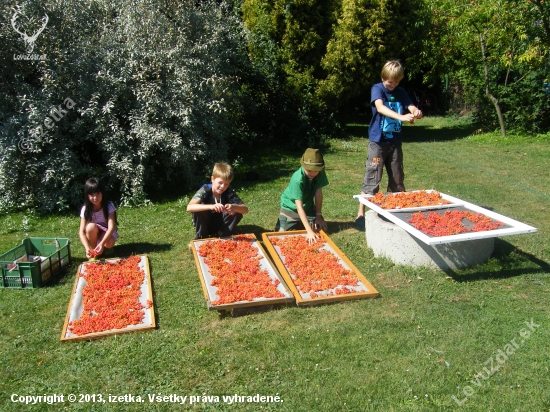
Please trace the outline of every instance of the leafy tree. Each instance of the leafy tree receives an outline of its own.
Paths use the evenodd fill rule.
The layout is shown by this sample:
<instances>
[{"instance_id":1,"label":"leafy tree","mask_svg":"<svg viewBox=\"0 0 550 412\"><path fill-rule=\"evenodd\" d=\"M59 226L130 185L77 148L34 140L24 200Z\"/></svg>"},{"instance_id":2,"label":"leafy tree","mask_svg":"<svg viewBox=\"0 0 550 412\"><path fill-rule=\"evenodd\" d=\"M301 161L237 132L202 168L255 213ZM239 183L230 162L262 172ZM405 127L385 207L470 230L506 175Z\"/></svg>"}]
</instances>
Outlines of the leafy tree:
<instances>
[{"instance_id":1,"label":"leafy tree","mask_svg":"<svg viewBox=\"0 0 550 412\"><path fill-rule=\"evenodd\" d=\"M268 60L271 73L277 73L280 85L286 90L289 100L295 104L302 120L308 125L309 133L313 130L326 131L353 98L369 91L373 83L378 80L380 70L384 62L391 58L404 58L418 50L421 26L418 21L424 9L420 0L405 2L394 0L326 0L322 1L298 0L289 3L282 0L243 0L243 20L252 33L249 50L254 62L264 65Z\"/></svg>"},{"instance_id":2,"label":"leafy tree","mask_svg":"<svg viewBox=\"0 0 550 412\"><path fill-rule=\"evenodd\" d=\"M423 2L414 0L405 2L391 0L343 0L341 12L321 63L327 74L321 85L319 94L341 107L351 98L370 89L373 83L380 81L379 74L383 64L387 59L398 58L406 61L408 56L417 55L422 44L419 40L422 36L422 17L424 13ZM411 58L410 63L414 65Z\"/></svg>"},{"instance_id":3,"label":"leafy tree","mask_svg":"<svg viewBox=\"0 0 550 412\"><path fill-rule=\"evenodd\" d=\"M93 174L106 180L111 189L119 192L124 204L141 204L147 200L148 193L159 185L188 186L217 160L227 158L231 140L239 136L239 143L259 136L245 124L255 109L254 96L240 75L250 69L246 48L246 31L234 9L223 1L155 1L93 0L84 4L75 0L54 0L40 4L31 2L25 12L29 21L47 13L49 20L46 28L36 43L34 52L46 56L46 60L17 60L13 55L25 54L25 46L19 34L8 24L0 26L3 41L0 46L2 60L0 104L0 211L37 206L45 210L63 209L80 203L83 182ZM9 22L16 10L16 2L3 9L2 19ZM73 102L69 108L66 104L68 98Z\"/></svg>"},{"instance_id":4,"label":"leafy tree","mask_svg":"<svg viewBox=\"0 0 550 412\"><path fill-rule=\"evenodd\" d=\"M301 142L312 145L320 139L320 134L328 128L331 109L317 95L320 81L327 76L320 64L332 32L332 27L336 22L336 13L341 3L337 0L299 0L288 2L281 0L244 0L242 8L244 22L251 31L252 35L250 39L249 48L250 55L256 67L269 78L273 89L278 89L280 94L279 98L286 101L282 108L286 106L286 115L293 117L293 133L289 134L294 137L302 137Z\"/></svg>"},{"instance_id":5,"label":"leafy tree","mask_svg":"<svg viewBox=\"0 0 550 412\"><path fill-rule=\"evenodd\" d=\"M523 112L521 100L514 100L510 93L512 89L518 91L517 85L521 84L526 77L532 80L541 77L534 74L543 72L548 66L548 19L550 10L543 1L483 0L475 0L459 2L447 0L428 0L433 10L433 30L424 54L420 57L432 63L432 76L449 75L464 88L469 100L476 104L478 118L487 121L490 117L484 107L484 97L492 103L502 134L506 133L506 119L514 120L516 127L525 128L527 121L518 122L518 113ZM530 95L541 96L542 86L541 82L537 84L523 84L524 90ZM541 112L548 106L548 100L541 97L535 106L531 107L532 113ZM535 131L540 130L542 123L532 122L528 130Z\"/></svg>"}]
</instances>

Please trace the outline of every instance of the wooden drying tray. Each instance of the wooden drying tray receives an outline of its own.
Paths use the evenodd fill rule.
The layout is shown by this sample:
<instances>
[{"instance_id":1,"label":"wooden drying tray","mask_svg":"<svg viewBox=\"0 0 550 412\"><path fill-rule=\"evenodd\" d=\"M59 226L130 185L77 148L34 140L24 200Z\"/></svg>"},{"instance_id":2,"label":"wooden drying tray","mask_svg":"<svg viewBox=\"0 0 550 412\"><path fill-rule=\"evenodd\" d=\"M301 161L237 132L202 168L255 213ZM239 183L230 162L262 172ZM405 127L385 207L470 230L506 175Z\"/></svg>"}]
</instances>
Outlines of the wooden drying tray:
<instances>
[{"instance_id":1,"label":"wooden drying tray","mask_svg":"<svg viewBox=\"0 0 550 412\"><path fill-rule=\"evenodd\" d=\"M295 297L297 305L313 305L325 303L359 299L364 298L378 297L379 293L346 256L332 241L324 231L319 232L321 239L326 243L322 248L328 250L338 257L341 265L345 268L354 272L360 282L356 288L357 292L344 294L333 296L326 296L330 291L317 292L318 297L312 298L306 293L301 293L294 283L293 279L288 269L284 263L284 257L281 253L280 248L274 245L270 240L276 237L293 236L304 236L307 232L304 230L299 231L279 232L269 232L261 234L265 246L290 289Z\"/></svg>"},{"instance_id":2,"label":"wooden drying tray","mask_svg":"<svg viewBox=\"0 0 550 412\"><path fill-rule=\"evenodd\" d=\"M147 255L140 255L141 260L139 264L144 274L144 278L141 287L142 294L139 299L144 308L145 315L141 324L134 325L130 325L124 328L91 333L83 335L75 335L68 330L68 326L69 322L80 318L82 311L82 290L86 283L85 279L79 275L85 272L86 266L90 264L98 264L98 262L115 262L124 258L116 258L102 259L97 262L88 262L82 263L79 267L74 284L61 336L61 341L79 341L96 339L111 335L125 333L150 330L156 328L153 303L150 308L147 308L147 300L153 302L150 272Z\"/></svg>"},{"instance_id":3,"label":"wooden drying tray","mask_svg":"<svg viewBox=\"0 0 550 412\"><path fill-rule=\"evenodd\" d=\"M248 234L247 236L253 236L252 245L258 249L258 254L264 258L260 260L261 268L267 270L272 280L279 280L278 290L285 296L281 298L258 298L251 301L240 301L229 304L212 305L212 302L218 300L217 287L211 285L213 278L209 270L208 265L204 262L204 258L198 254L198 249L203 243L214 240L228 240L232 237L225 238L201 239L192 241L190 245L194 256L203 291L207 304L208 310L230 310L247 307L287 303L295 301L292 294L283 279L275 268L265 252L262 246L257 240L254 234Z\"/></svg>"}]
</instances>

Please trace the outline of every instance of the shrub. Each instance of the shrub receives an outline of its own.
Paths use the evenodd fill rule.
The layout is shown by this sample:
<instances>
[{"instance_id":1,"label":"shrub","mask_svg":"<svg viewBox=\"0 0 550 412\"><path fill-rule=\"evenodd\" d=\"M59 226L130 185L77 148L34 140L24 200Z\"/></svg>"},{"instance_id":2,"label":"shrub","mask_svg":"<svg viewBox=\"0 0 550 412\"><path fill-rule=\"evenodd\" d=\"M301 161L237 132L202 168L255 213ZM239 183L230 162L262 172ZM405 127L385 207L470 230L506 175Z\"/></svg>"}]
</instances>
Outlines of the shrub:
<instances>
[{"instance_id":1,"label":"shrub","mask_svg":"<svg viewBox=\"0 0 550 412\"><path fill-rule=\"evenodd\" d=\"M501 87L501 100L506 122L510 129L532 133L546 133L550 128L550 95L546 94L543 87L545 79L545 71L533 71L518 79L507 87Z\"/></svg>"},{"instance_id":2,"label":"shrub","mask_svg":"<svg viewBox=\"0 0 550 412\"><path fill-rule=\"evenodd\" d=\"M84 181L93 174L103 178L112 191L119 192L123 204L140 204L146 202L148 189L175 181L180 188L188 186L217 160L227 158L231 137L258 138L245 124L247 116L256 109L239 74L249 66L246 50L246 32L232 7L223 1L156 1L93 0L84 4L75 0L63 1L45 2L43 7L29 5L23 11L31 21L48 14L48 26L36 41L34 53L46 56L46 60L17 60L11 56L25 54L25 45L20 36L10 25L1 25L0 30L5 41L0 46L5 63L2 71L0 116L0 210L34 207L49 211L62 209L79 204ZM13 1L13 8L2 10L4 21L10 21L16 9Z\"/></svg>"}]
</instances>

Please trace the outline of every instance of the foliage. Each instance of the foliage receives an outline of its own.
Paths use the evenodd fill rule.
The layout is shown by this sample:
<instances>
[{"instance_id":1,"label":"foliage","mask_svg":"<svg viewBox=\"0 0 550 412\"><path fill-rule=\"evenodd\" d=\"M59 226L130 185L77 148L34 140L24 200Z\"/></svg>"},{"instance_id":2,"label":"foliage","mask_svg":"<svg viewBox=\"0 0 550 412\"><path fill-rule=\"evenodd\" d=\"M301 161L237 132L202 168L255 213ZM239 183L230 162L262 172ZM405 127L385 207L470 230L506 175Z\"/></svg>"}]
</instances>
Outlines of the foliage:
<instances>
[{"instance_id":1,"label":"foliage","mask_svg":"<svg viewBox=\"0 0 550 412\"><path fill-rule=\"evenodd\" d=\"M167 1L160 3L150 0L136 2L95 0L83 7L79 1L47 1L40 11L37 6L25 11L30 20L47 13L49 20L47 28L37 40L35 50L47 58L39 61L17 60L11 55L24 53L24 43L9 24L0 28L6 41L0 45L5 65L2 70L1 103L2 148L0 167L0 210L38 206L44 210L59 210L81 202L82 183L92 174L106 180L112 191L119 192L124 204L143 204L148 193L163 183L177 187L189 185L215 161L228 157L230 140L238 135L237 144L258 138L258 134L245 124L255 110L255 98L240 76L250 68L246 50L246 33L234 9L224 2ZM74 101L74 106L52 122L52 108L64 103L67 99ZM9 21L15 9L15 3L1 11L4 21Z\"/></svg>"},{"instance_id":2,"label":"foliage","mask_svg":"<svg viewBox=\"0 0 550 412\"><path fill-rule=\"evenodd\" d=\"M285 123L292 128L283 127L283 133L278 133L288 142L294 141L294 146L314 146L319 144L323 134L328 133L334 125L332 108L327 106L316 94L320 81L326 76L320 62L325 52L335 18L339 2L332 0L315 1L309 0L300 0L287 4L282 0L267 1L263 0L243 0L242 10L244 22L251 31L249 53L256 68L266 76L273 91L274 101L284 101L284 104L278 105L281 115L290 120Z\"/></svg>"},{"instance_id":3,"label":"foliage","mask_svg":"<svg viewBox=\"0 0 550 412\"><path fill-rule=\"evenodd\" d=\"M420 43L417 39L421 38L423 28L421 17L424 9L421 1L416 0L404 2L398 1L358 0L343 0L336 27L327 46L327 51L320 63L327 73L318 93L333 104L342 106L352 98L369 90L373 84L380 81L380 72L383 64L386 60L400 58L407 64L407 58L419 52Z\"/></svg>"},{"instance_id":4,"label":"foliage","mask_svg":"<svg viewBox=\"0 0 550 412\"><path fill-rule=\"evenodd\" d=\"M301 118L308 126L310 134L326 132L346 111L347 107L354 98L368 93L373 83L379 81L379 73L384 62L391 58L405 58L421 44L414 39L419 38L421 25L416 23L422 8L419 0L407 2L375 0L326 0L320 1L300 0L289 3L282 0L243 0L243 20L251 32L250 55L255 63L267 68L270 73L277 73L279 83L284 89L290 103L296 106Z\"/></svg>"},{"instance_id":5,"label":"foliage","mask_svg":"<svg viewBox=\"0 0 550 412\"><path fill-rule=\"evenodd\" d=\"M533 117L534 113L542 113L548 105L549 100L541 95L544 78L543 72L548 72L550 55L548 53L548 20L550 16L550 6L540 1L494 1L478 0L458 3L450 0L429 0L430 7L433 11L431 35L426 39L424 49L420 56L431 68L427 75L427 81L435 81L435 78L449 76L451 84L459 88L464 92L465 104L473 106L477 112L477 118L486 125L495 126L496 115L493 110L498 106L502 106L507 128L523 130L534 132L544 130L546 120L544 116ZM510 96L518 91L523 98L527 94L536 97L536 104L530 99L530 113L516 103L522 100ZM488 95L494 95L497 102L494 107L490 107ZM485 81L484 64L487 69L487 81ZM526 83L527 77L536 83Z\"/></svg>"},{"instance_id":6,"label":"foliage","mask_svg":"<svg viewBox=\"0 0 550 412\"><path fill-rule=\"evenodd\" d=\"M82 183L93 174L101 177L124 204L144 204L159 187L184 189L205 174L213 161L241 157L257 147L280 142L293 148L321 145L326 137L342 132L339 123L356 101L365 101L385 59L402 58L409 76L422 76L427 86L449 80L448 94L459 104L473 110L475 119L492 131L498 122L487 92L497 100L507 127L534 133L548 131L550 95L542 93L550 68L550 3L542 0L416 0L405 2L394 0L243 0L242 9L239 0L90 1L84 6L75 0L28 1L23 4L10 0L0 12L5 24L0 26L0 134L0 211L39 207L47 211L68 209L80 203ZM485 46L485 67L481 51L481 39ZM34 41L20 33L35 33Z\"/></svg>"},{"instance_id":7,"label":"foliage","mask_svg":"<svg viewBox=\"0 0 550 412\"><path fill-rule=\"evenodd\" d=\"M548 71L540 71L532 71L511 83L508 87L504 87L501 93L501 99L507 122L515 129L532 133L547 133L550 129L550 97L540 85L547 81Z\"/></svg>"}]
</instances>

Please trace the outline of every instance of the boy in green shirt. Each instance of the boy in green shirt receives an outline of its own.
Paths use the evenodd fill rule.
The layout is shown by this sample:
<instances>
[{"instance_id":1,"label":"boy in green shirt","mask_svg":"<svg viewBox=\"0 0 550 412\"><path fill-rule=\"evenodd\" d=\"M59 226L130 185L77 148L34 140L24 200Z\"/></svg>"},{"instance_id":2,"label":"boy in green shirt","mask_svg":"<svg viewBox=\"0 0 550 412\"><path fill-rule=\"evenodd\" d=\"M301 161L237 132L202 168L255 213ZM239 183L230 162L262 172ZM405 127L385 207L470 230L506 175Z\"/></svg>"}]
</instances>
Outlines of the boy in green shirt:
<instances>
[{"instance_id":1,"label":"boy in green shirt","mask_svg":"<svg viewBox=\"0 0 550 412\"><path fill-rule=\"evenodd\" d=\"M322 188L329 184L324 168L325 166L323 157L319 150L308 148L305 152L301 159L301 166L292 176L289 184L281 196L281 208L275 231L303 230L307 231L307 239L310 244L317 241L317 235L313 229L320 229L327 230L327 225L322 215L322 201L323 199Z\"/></svg>"}]
</instances>

